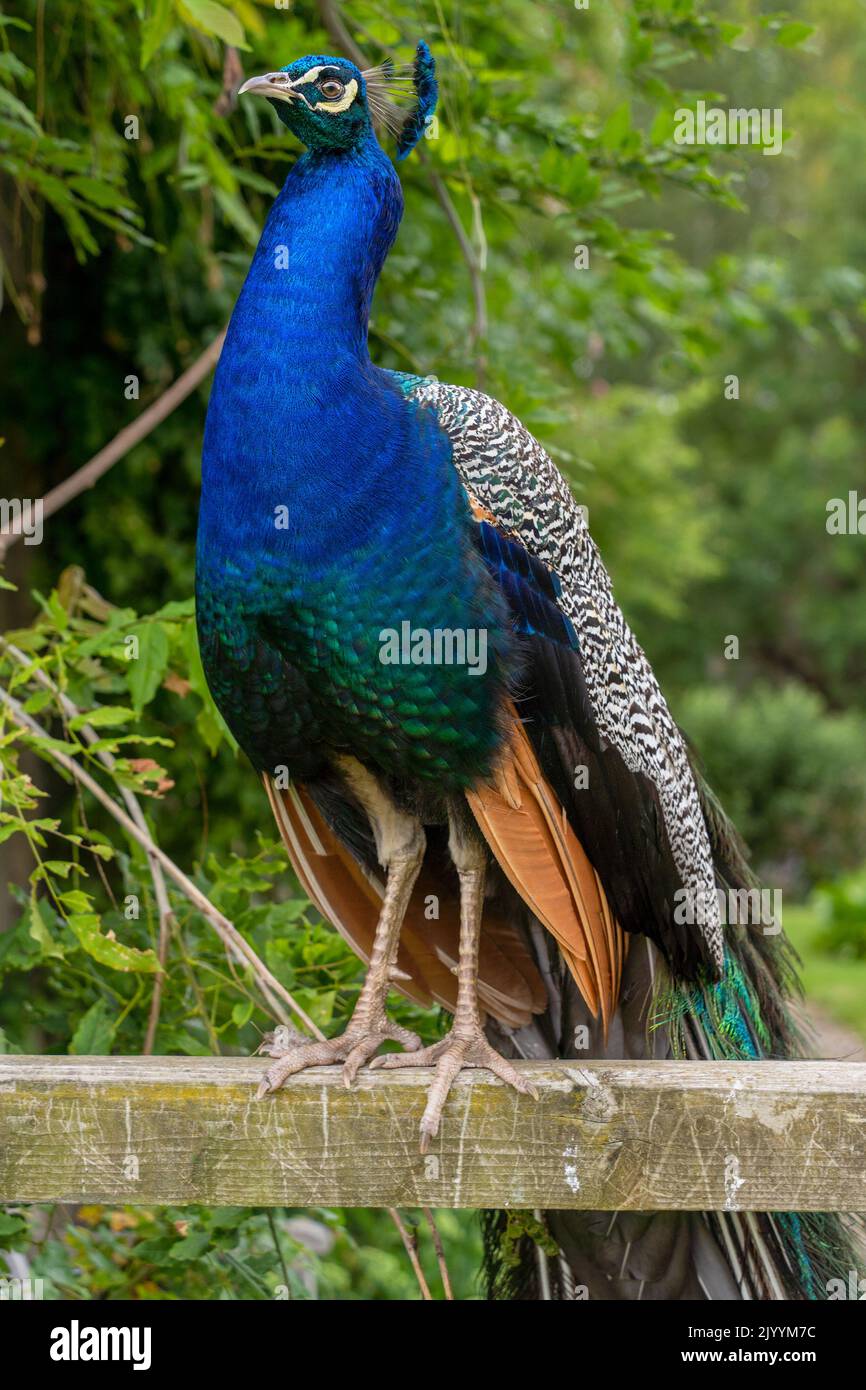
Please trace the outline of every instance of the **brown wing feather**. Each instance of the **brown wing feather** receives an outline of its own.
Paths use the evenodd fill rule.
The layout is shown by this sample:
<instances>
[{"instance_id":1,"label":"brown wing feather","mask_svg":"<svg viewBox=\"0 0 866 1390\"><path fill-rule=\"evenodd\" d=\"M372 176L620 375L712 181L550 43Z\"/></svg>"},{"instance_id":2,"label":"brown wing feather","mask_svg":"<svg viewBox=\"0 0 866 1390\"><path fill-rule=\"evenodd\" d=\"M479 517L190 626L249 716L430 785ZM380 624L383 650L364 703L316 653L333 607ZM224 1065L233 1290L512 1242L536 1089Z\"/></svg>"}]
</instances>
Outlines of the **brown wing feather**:
<instances>
[{"instance_id":1,"label":"brown wing feather","mask_svg":"<svg viewBox=\"0 0 866 1390\"><path fill-rule=\"evenodd\" d=\"M301 785L278 791L267 777L264 784L279 829L294 868L306 892L326 920L332 923L359 957L368 963L383 895L383 885L374 877L368 875L323 819L308 792ZM459 896L457 890L425 862L405 916L396 965L404 978L395 979L393 986L418 1003L428 1007L434 1001L453 1012L456 1006L459 927ZM510 1028L522 1027L547 1007L546 987L524 942L492 904L485 911L479 954L478 990L480 1006ZM424 916L424 903L431 895L437 898L439 917L429 920Z\"/></svg>"},{"instance_id":2,"label":"brown wing feather","mask_svg":"<svg viewBox=\"0 0 866 1390\"><path fill-rule=\"evenodd\" d=\"M467 795L468 803L500 866L531 911L554 936L590 1010L601 1017L606 1031L617 1001L623 964L622 930L612 917L601 882L568 822L561 804L544 776L527 735L512 704L512 722L506 750L493 783L477 784Z\"/></svg>"}]
</instances>

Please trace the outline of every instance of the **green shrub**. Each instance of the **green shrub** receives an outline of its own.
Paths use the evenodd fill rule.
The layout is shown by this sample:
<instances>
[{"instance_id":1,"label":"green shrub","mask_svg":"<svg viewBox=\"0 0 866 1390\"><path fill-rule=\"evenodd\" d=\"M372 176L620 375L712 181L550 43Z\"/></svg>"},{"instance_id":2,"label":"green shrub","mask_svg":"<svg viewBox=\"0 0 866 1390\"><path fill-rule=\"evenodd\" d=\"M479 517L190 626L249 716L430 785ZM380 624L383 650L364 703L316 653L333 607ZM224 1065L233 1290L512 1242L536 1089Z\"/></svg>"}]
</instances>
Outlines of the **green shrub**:
<instances>
[{"instance_id":1,"label":"green shrub","mask_svg":"<svg viewBox=\"0 0 866 1390\"><path fill-rule=\"evenodd\" d=\"M820 886L815 892L814 899L823 927L815 942L817 948L828 953L845 955L858 959L866 959L866 866L854 873Z\"/></svg>"},{"instance_id":2,"label":"green shrub","mask_svg":"<svg viewBox=\"0 0 866 1390\"><path fill-rule=\"evenodd\" d=\"M866 722L857 712L830 713L819 696L799 684L779 687L760 685L748 692L722 687L700 687L689 692L676 708L679 721L699 751L709 781L748 843L756 869L772 870L781 886L806 888L827 877L829 865L838 870L853 869L862 859L862 830L866 808Z\"/></svg>"}]
</instances>

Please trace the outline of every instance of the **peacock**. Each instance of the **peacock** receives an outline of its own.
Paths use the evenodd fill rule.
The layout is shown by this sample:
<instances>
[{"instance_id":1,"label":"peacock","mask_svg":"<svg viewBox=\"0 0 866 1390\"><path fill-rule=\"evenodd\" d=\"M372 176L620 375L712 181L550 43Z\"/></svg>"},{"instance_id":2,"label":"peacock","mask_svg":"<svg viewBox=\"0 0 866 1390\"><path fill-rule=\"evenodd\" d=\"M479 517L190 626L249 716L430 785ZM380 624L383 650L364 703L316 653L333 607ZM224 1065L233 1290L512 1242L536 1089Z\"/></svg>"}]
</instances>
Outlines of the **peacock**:
<instances>
[{"instance_id":1,"label":"peacock","mask_svg":"<svg viewBox=\"0 0 866 1390\"><path fill-rule=\"evenodd\" d=\"M407 74L388 65L364 71L345 58L310 54L240 86L267 99L305 148L274 202L231 319L206 414L196 572L196 612L203 667L218 708L260 777L302 887L369 967L346 1032L322 1043L269 1035L261 1097L307 1067L340 1063L348 1086L361 1066L434 1068L420 1131L422 1152L435 1142L451 1085L462 1067L484 1067L521 1092L533 1089L515 1059L552 1057L745 1059L797 1055L799 1044L786 1004L796 977L785 938L747 923L722 926L717 890L753 887L741 845L696 768L644 655L622 615L582 511L547 453L505 406L479 391L374 366L367 345L371 296L402 219L401 180L376 131L395 134L398 161L408 155L427 129L437 102L435 63L423 41ZM484 1218L488 1294L495 1298L709 1299L822 1298L827 1279L852 1266L846 1231L836 1216L736 1213L545 1213L539 1222L493 1213ZM430 1047L386 1013L390 989L453 1013L451 1031ZM376 1056L386 1040L403 1049Z\"/></svg>"}]
</instances>

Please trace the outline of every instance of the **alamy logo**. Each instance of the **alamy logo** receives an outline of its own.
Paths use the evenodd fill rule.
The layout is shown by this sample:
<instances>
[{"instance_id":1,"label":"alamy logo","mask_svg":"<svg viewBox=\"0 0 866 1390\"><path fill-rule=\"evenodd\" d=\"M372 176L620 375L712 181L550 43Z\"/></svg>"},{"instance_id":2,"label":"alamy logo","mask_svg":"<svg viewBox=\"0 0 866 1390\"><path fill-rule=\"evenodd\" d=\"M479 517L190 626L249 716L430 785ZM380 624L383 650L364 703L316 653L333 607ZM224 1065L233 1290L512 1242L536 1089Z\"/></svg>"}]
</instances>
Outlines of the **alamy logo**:
<instances>
[{"instance_id":1,"label":"alamy logo","mask_svg":"<svg viewBox=\"0 0 866 1390\"><path fill-rule=\"evenodd\" d=\"M0 1277L0 1301L37 1301L44 1299L44 1286L42 1278Z\"/></svg>"},{"instance_id":2,"label":"alamy logo","mask_svg":"<svg viewBox=\"0 0 866 1390\"><path fill-rule=\"evenodd\" d=\"M783 144L782 110L778 108L740 108L728 109L708 107L705 101L699 100L694 111L690 108L678 108L675 113L674 142L678 144L723 146L728 145L760 145L765 156L779 155Z\"/></svg>"},{"instance_id":3,"label":"alamy logo","mask_svg":"<svg viewBox=\"0 0 866 1390\"><path fill-rule=\"evenodd\" d=\"M469 667L469 675L483 675L487 669L487 630L471 628L413 628L408 619L400 623L400 629L386 628L379 632L379 660L384 665L463 665Z\"/></svg>"},{"instance_id":4,"label":"alamy logo","mask_svg":"<svg viewBox=\"0 0 866 1390\"><path fill-rule=\"evenodd\" d=\"M3 537L24 537L24 545L39 545L43 538L43 499L13 499L0 498L0 550Z\"/></svg>"},{"instance_id":5,"label":"alamy logo","mask_svg":"<svg viewBox=\"0 0 866 1390\"><path fill-rule=\"evenodd\" d=\"M835 535L845 534L852 535L866 535L866 497L860 498L856 490L849 490L847 498L830 498L826 504L827 518L825 525L828 534Z\"/></svg>"},{"instance_id":6,"label":"alamy logo","mask_svg":"<svg viewBox=\"0 0 866 1390\"><path fill-rule=\"evenodd\" d=\"M778 935L782 929L782 894L780 890L758 889L735 889L697 890L690 888L682 888L675 891L674 921L679 925L709 926L718 918L722 925L732 924L762 926L764 935Z\"/></svg>"},{"instance_id":7,"label":"alamy logo","mask_svg":"<svg viewBox=\"0 0 866 1390\"><path fill-rule=\"evenodd\" d=\"M121 1361L132 1362L134 1370L148 1370L151 1365L151 1345L152 1329L148 1327L106 1327L80 1326L78 1320L73 1319L69 1327L55 1327L51 1333L50 1358L56 1361Z\"/></svg>"},{"instance_id":8,"label":"alamy logo","mask_svg":"<svg viewBox=\"0 0 866 1390\"><path fill-rule=\"evenodd\" d=\"M866 1277L859 1276L857 1270L848 1270L847 1280L840 1277L831 1278L827 1281L826 1286L828 1301L866 1301Z\"/></svg>"}]
</instances>

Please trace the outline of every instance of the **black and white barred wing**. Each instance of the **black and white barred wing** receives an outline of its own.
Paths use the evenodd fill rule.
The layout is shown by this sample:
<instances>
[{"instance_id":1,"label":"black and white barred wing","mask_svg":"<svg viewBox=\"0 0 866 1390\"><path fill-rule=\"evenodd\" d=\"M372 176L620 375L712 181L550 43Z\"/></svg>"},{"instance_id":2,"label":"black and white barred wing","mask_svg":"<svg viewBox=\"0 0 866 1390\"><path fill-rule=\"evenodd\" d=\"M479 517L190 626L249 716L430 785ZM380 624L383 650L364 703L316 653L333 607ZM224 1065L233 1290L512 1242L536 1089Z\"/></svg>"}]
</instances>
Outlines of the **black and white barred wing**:
<instances>
[{"instance_id":1,"label":"black and white barred wing","mask_svg":"<svg viewBox=\"0 0 866 1390\"><path fill-rule=\"evenodd\" d=\"M409 398L432 408L452 443L453 460L469 495L491 515L497 532L546 566L558 580L557 603L570 622L575 638L568 650L546 639L528 620L522 625L530 655L519 707L544 769L557 788L572 824L603 883L614 912L626 930L645 933L658 943L676 973L690 978L700 964L721 968L723 948L711 845L686 750L646 658L615 601L609 579L581 510L548 454L506 407L482 393L429 380L412 385ZM503 545L498 564L506 567L513 548Z\"/></svg>"}]
</instances>

